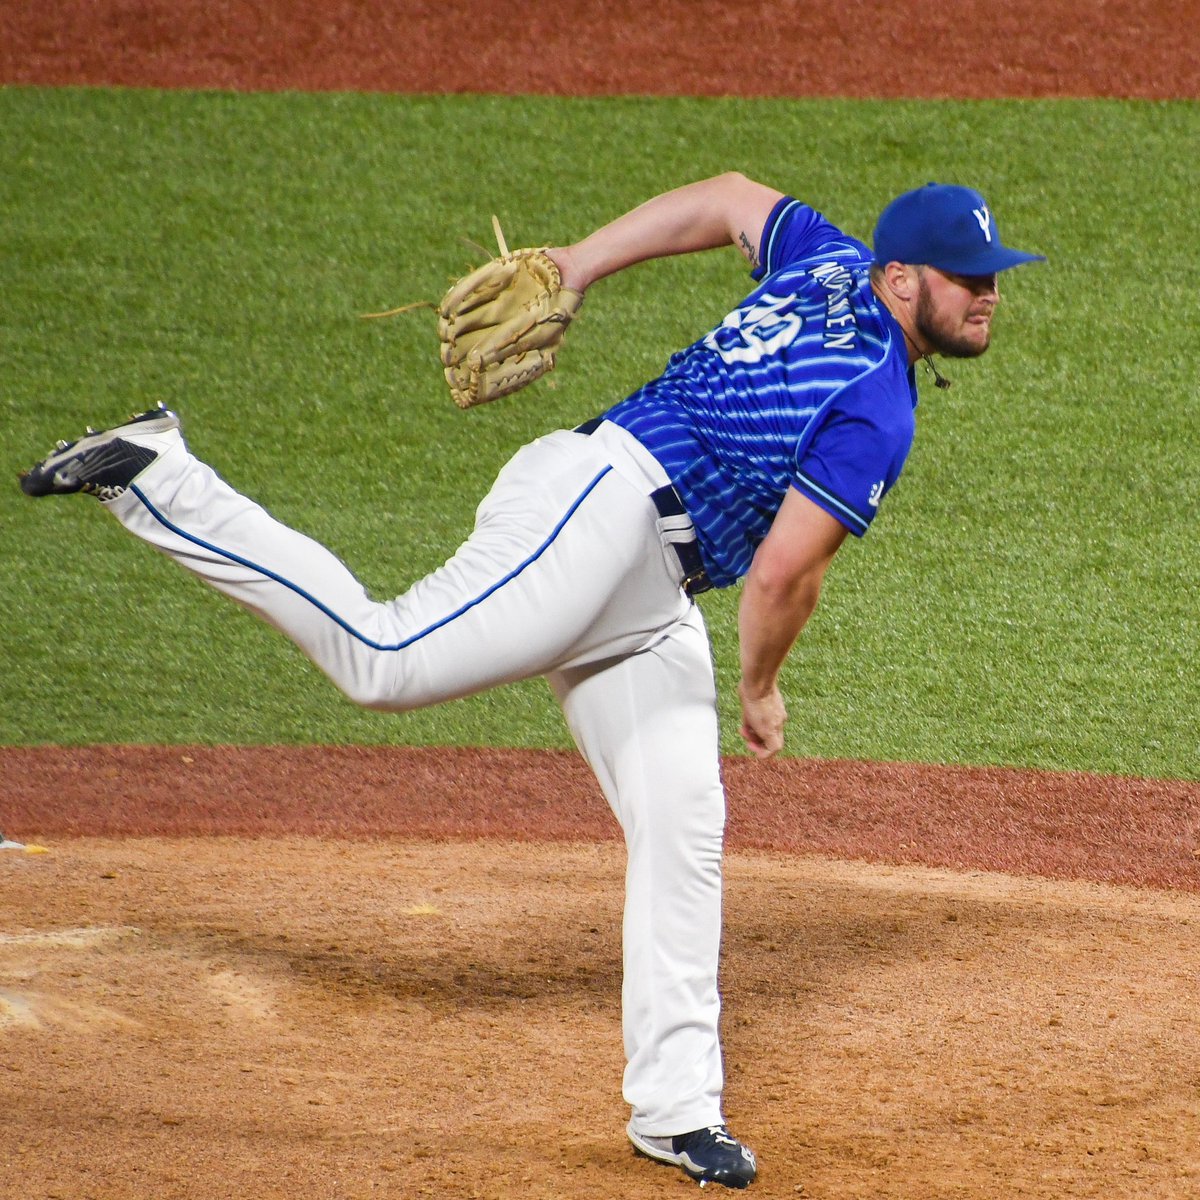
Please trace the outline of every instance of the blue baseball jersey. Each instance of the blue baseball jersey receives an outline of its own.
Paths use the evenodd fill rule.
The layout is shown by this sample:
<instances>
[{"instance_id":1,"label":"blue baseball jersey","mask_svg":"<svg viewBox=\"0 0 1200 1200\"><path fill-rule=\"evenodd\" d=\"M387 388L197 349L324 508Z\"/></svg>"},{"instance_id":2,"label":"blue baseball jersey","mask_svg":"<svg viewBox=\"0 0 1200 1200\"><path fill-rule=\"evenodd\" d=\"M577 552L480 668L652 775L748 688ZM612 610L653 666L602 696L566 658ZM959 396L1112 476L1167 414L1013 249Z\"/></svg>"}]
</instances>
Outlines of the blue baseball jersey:
<instances>
[{"instance_id":1,"label":"blue baseball jersey","mask_svg":"<svg viewBox=\"0 0 1200 1200\"><path fill-rule=\"evenodd\" d=\"M665 467L696 527L701 554L714 586L729 586L746 573L789 488L796 488L860 537L869 528L881 500L900 475L914 436L917 392L900 327L869 287L870 250L808 206L788 196L776 203L763 229L761 265L751 273L758 286L705 337L671 357L664 372L604 415L636 436Z\"/></svg>"}]
</instances>

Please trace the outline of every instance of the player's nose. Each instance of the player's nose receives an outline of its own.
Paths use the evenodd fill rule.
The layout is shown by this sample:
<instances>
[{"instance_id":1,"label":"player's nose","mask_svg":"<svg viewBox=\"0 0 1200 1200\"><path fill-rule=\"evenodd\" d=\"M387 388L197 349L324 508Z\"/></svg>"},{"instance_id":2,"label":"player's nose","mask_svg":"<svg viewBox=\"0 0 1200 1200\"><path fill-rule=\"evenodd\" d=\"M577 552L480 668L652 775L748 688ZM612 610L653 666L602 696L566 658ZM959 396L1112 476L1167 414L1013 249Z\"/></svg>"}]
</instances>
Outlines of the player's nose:
<instances>
[{"instance_id":1,"label":"player's nose","mask_svg":"<svg viewBox=\"0 0 1200 1200\"><path fill-rule=\"evenodd\" d=\"M997 302L999 297L998 274L991 274L968 276L964 281L974 300Z\"/></svg>"}]
</instances>

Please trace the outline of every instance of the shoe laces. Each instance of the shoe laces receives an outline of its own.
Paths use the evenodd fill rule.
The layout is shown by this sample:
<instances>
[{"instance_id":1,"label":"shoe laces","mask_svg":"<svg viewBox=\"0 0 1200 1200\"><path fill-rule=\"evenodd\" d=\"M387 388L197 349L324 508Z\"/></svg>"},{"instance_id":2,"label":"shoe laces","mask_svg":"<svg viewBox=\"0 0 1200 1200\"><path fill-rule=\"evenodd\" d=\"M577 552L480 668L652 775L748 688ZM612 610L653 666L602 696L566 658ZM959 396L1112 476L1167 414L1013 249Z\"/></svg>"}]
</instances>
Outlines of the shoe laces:
<instances>
[{"instance_id":1,"label":"shoe laces","mask_svg":"<svg viewBox=\"0 0 1200 1200\"><path fill-rule=\"evenodd\" d=\"M104 502L109 502L118 498L127 490L125 486L113 485L104 485L92 483L84 483L79 490L83 493L91 495Z\"/></svg>"}]
</instances>

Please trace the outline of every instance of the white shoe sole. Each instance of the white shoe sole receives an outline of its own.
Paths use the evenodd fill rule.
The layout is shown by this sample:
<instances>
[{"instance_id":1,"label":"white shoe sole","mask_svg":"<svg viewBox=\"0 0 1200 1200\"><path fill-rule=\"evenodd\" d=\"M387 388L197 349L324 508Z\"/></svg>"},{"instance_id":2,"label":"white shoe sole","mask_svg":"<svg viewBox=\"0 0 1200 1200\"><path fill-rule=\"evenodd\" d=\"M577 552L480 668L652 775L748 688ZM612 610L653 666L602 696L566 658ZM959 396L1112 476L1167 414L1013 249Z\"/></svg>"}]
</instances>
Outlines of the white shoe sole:
<instances>
[{"instance_id":1,"label":"white shoe sole","mask_svg":"<svg viewBox=\"0 0 1200 1200\"><path fill-rule=\"evenodd\" d=\"M635 1148L641 1153L648 1157L665 1164L675 1166L682 1166L682 1158L670 1148L671 1138L650 1137L638 1133L630 1122L626 1130L627 1136Z\"/></svg>"}]
</instances>

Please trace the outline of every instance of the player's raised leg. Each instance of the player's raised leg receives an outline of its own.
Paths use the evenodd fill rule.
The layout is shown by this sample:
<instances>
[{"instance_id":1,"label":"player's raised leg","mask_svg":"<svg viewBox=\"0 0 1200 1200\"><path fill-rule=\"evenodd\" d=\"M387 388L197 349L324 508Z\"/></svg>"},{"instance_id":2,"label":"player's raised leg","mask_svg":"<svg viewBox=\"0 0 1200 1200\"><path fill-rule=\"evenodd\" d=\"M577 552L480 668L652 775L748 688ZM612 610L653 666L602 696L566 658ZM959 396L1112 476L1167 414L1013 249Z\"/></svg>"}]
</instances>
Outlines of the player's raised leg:
<instances>
[{"instance_id":1,"label":"player's raised leg","mask_svg":"<svg viewBox=\"0 0 1200 1200\"><path fill-rule=\"evenodd\" d=\"M588 658L628 653L654 638L685 608L656 538L648 500L610 468L592 440L568 433L550 435L525 448L506 466L480 508L476 529L450 561L390 602L375 602L343 562L314 540L286 526L232 488L187 449L174 414L159 410L59 448L22 477L22 487L32 496L84 491L98 496L124 526L292 638L351 699L371 707L398 711L439 702ZM609 603L619 590L621 605Z\"/></svg>"}]
</instances>

